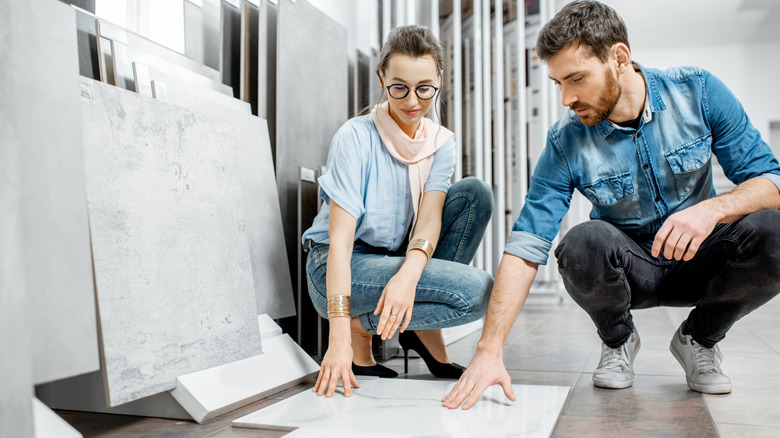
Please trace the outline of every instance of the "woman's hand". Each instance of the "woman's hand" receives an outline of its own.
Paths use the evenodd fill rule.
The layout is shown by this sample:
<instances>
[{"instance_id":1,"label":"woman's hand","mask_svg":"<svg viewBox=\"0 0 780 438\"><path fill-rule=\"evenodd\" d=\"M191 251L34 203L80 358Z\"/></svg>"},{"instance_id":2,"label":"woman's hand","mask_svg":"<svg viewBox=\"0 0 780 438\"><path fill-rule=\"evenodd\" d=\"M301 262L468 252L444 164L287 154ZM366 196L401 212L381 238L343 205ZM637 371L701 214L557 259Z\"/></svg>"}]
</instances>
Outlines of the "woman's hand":
<instances>
[{"instance_id":1,"label":"woman's hand","mask_svg":"<svg viewBox=\"0 0 780 438\"><path fill-rule=\"evenodd\" d=\"M334 343L330 344L324 356L319 374L313 391L319 396L332 397L336 390L338 381L340 378L344 388L344 396L349 397L351 394L351 387L360 388L351 368L353 353L350 343Z\"/></svg>"},{"instance_id":2,"label":"woman's hand","mask_svg":"<svg viewBox=\"0 0 780 438\"><path fill-rule=\"evenodd\" d=\"M377 334L384 340L392 337L398 328L403 332L408 326L411 320L417 284L428 257L420 251L410 251L404 264L396 275L392 277L385 287L374 312L375 315L382 313L377 329ZM414 259L421 257L422 262Z\"/></svg>"}]
</instances>

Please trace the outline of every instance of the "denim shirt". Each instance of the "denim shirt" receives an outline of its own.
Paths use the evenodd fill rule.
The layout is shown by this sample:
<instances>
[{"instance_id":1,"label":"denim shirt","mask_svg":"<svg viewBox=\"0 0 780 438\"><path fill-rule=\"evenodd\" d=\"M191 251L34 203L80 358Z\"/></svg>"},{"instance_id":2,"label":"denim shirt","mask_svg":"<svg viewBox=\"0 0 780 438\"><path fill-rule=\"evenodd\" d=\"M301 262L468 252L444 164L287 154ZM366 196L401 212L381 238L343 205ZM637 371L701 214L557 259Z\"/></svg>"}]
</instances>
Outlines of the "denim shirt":
<instances>
[{"instance_id":1,"label":"denim shirt","mask_svg":"<svg viewBox=\"0 0 780 438\"><path fill-rule=\"evenodd\" d=\"M677 67L665 69L649 69L636 64L644 77L647 91L645 106L638 129L620 127L606 120L592 127L583 124L571 109L549 129L546 144L532 176L526 201L507 241L505 252L535 263L545 264L554 239L569 207L574 188L580 191L593 205L589 218L606 221L627 232L642 234L655 234L668 216L715 195L712 173L712 153L716 156L726 175L733 183L738 184L755 177L766 177L780 189L780 165L749 119L740 103L721 81L707 71L694 67Z\"/></svg>"},{"instance_id":2,"label":"denim shirt","mask_svg":"<svg viewBox=\"0 0 780 438\"><path fill-rule=\"evenodd\" d=\"M325 202L310 228L303 234L302 241L311 240L318 243L329 243L328 230L330 200L334 201L357 220L354 240L359 239L372 246L386 248L392 251L397 250L405 240L410 230L413 212L408 166L393 158L384 145L374 124L372 116L368 114L350 119L338 131L332 141L324 174L317 179L320 186L319 195ZM434 190L447 192L450 186L456 159L455 141L451 138L435 152L430 172L422 191L427 192Z\"/></svg>"}]
</instances>

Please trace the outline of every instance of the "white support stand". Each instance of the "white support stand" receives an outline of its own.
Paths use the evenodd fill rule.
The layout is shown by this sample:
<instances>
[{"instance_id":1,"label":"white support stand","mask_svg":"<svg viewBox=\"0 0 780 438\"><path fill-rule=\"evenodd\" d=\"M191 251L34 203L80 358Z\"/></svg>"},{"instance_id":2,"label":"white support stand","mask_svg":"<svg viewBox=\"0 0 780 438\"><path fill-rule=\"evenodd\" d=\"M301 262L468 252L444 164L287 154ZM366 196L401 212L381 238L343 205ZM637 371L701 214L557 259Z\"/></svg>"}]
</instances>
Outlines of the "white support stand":
<instances>
[{"instance_id":1,"label":"white support stand","mask_svg":"<svg viewBox=\"0 0 780 438\"><path fill-rule=\"evenodd\" d=\"M81 434L63 419L51 410L42 402L36 398L32 398L33 410L34 432L34 438L82 438Z\"/></svg>"},{"instance_id":2,"label":"white support stand","mask_svg":"<svg viewBox=\"0 0 780 438\"><path fill-rule=\"evenodd\" d=\"M82 411L191 420L200 423L278 392L304 381L319 371L319 365L313 360L265 314L258 317L262 340L263 354L227 364L178 377L176 389L111 408L106 403L106 386L101 372L92 373L44 385L37 387L37 396L51 408Z\"/></svg>"}]
</instances>

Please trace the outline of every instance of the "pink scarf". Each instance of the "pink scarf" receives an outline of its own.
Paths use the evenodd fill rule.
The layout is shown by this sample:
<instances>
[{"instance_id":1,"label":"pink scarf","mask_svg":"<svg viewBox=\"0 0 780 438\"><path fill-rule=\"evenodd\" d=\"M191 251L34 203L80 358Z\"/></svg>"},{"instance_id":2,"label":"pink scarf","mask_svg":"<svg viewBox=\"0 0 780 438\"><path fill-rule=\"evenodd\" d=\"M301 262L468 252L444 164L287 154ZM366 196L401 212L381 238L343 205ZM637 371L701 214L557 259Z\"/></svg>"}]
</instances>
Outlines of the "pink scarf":
<instances>
[{"instance_id":1,"label":"pink scarf","mask_svg":"<svg viewBox=\"0 0 780 438\"><path fill-rule=\"evenodd\" d=\"M424 116L413 139L406 134L390 116L388 101L374 107L371 114L379 135L388 151L395 159L408 166L414 216L412 224L412 231L416 223L417 217L422 200L424 185L428 178L433 161L433 154L448 140L455 134Z\"/></svg>"}]
</instances>

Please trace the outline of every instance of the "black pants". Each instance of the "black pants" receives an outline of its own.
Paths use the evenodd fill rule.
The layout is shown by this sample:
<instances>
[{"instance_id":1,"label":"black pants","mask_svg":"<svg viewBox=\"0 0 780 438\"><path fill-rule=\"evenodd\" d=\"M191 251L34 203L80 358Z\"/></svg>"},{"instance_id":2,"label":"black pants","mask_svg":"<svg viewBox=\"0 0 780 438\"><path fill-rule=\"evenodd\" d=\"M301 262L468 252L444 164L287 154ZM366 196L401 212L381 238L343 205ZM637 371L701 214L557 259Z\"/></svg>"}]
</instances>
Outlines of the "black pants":
<instances>
[{"instance_id":1,"label":"black pants","mask_svg":"<svg viewBox=\"0 0 780 438\"><path fill-rule=\"evenodd\" d=\"M603 221L592 220L576 226L565 235L555 252L566 289L576 303L588 313L597 327L598 335L609 347L616 348L623 344L634 330L630 310L661 306L694 307L686 321L686 330L701 345L710 348L723 339L733 324L780 293L780 210L767 210L751 214L734 223L717 225L714 231L703 243L693 259L685 262L650 256L654 236L631 236Z\"/></svg>"}]
</instances>

